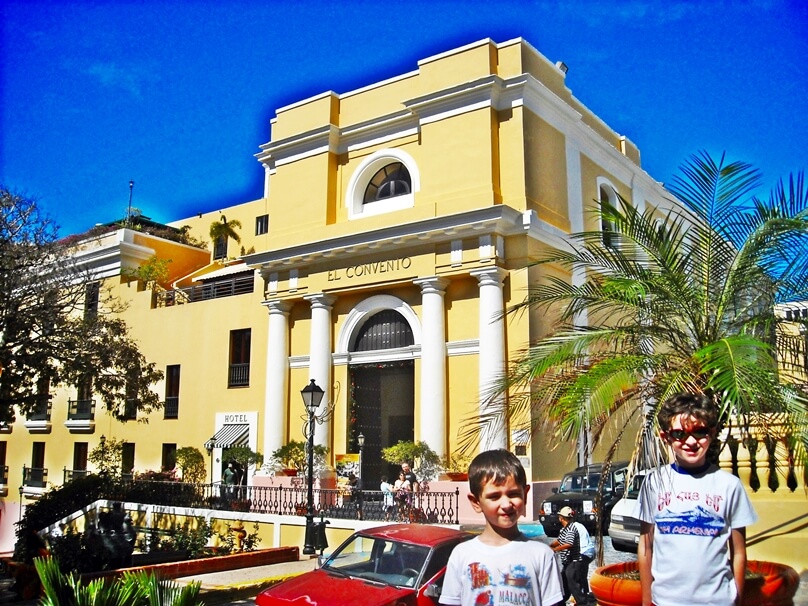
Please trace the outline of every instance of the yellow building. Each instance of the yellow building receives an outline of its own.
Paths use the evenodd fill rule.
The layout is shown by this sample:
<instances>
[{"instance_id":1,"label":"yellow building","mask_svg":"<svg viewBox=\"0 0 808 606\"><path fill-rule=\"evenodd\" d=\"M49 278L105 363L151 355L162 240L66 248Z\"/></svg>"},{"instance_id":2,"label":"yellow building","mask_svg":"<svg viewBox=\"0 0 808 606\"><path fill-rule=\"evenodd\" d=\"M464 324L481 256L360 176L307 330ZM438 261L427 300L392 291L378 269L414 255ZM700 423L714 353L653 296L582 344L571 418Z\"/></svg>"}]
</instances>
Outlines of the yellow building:
<instances>
[{"instance_id":1,"label":"yellow building","mask_svg":"<svg viewBox=\"0 0 808 606\"><path fill-rule=\"evenodd\" d=\"M75 405L92 398L71 388L53 393L47 418L19 420L0 430L0 464L8 467L0 520L0 552L10 549L21 500L33 498L50 484L61 484L66 471L87 469L87 452L99 445L101 437L125 440L124 469L142 471L168 465L177 447L211 445L212 478L221 478L221 447L238 442L267 455L290 440L303 440L304 408L299 392L312 379L326 391L314 440L329 447L329 457L358 451L356 436L365 435L363 476L373 485L387 469L380 461L380 448L408 439L423 440L442 456L453 451L466 420L480 412L481 395L501 374L512 354L549 329L552 321L537 314L502 319L499 314L524 297L537 272L523 267L544 245L561 245L569 232L600 228L587 210L597 198L621 196L638 207L670 205L662 186L642 170L638 148L587 109L565 85L565 65L552 63L521 38L501 43L484 40L420 61L414 71L345 94L329 92L277 109L268 141L256 156L266 172L263 198L172 222L207 241L211 222L240 220L241 245L225 240L211 253L123 228L86 244L80 255L129 307L123 314L146 357L167 374L158 389L167 403L163 411L122 424L100 410ZM542 434L529 441L504 426L481 435L481 447L507 447L522 456L538 500L576 461L572 447L552 450ZM154 256L170 260L171 289L155 292L120 273ZM23 465L40 475L23 479Z\"/></svg>"}]
</instances>

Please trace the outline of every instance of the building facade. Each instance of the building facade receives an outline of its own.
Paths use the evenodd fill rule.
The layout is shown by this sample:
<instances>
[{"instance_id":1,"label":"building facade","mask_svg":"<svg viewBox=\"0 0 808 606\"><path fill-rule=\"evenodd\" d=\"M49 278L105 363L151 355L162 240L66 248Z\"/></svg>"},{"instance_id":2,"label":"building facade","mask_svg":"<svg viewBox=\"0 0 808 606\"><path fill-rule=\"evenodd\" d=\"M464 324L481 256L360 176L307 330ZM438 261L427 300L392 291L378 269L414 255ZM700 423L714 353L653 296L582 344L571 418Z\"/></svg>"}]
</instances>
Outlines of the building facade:
<instances>
[{"instance_id":1,"label":"building facade","mask_svg":"<svg viewBox=\"0 0 808 606\"><path fill-rule=\"evenodd\" d=\"M529 285L553 269L525 268L547 246L562 246L569 232L600 229L591 210L596 199L623 197L636 207L672 205L662 186L641 170L639 149L587 109L565 85L565 65L552 63L521 38L501 43L485 40L419 61L416 70L345 94L328 92L276 110L269 139L255 156L265 171L264 195L260 199L172 222L205 240L213 222L239 220L241 244L224 238L205 251L124 229L87 242L80 253L127 307L124 316L147 359L165 371L163 411L121 423L97 409L77 420L70 404L93 399L74 388L53 392L46 419L21 419L0 431L0 466L7 466L0 522L1 551L9 550L21 503L87 467L87 453L106 439L125 440L124 471L170 467L174 450L184 446L209 449L212 479L221 478L223 446L244 445L267 455L290 440L303 440L306 414L299 391L313 379L326 393L318 413L315 441L328 447L330 456L358 452L357 435L364 434L363 476L373 485L386 470L380 450L401 440L423 440L441 456L456 451L460 439L485 409L486 395L517 351L552 328L552 318L535 313L502 318L509 306L524 300ZM553 483L576 462L574 445L554 447L543 433L529 434L504 425L479 432L479 448L508 447L521 457L534 484ZM153 290L123 273L154 256L170 260L170 288ZM556 274L573 282L581 276Z\"/></svg>"}]
</instances>

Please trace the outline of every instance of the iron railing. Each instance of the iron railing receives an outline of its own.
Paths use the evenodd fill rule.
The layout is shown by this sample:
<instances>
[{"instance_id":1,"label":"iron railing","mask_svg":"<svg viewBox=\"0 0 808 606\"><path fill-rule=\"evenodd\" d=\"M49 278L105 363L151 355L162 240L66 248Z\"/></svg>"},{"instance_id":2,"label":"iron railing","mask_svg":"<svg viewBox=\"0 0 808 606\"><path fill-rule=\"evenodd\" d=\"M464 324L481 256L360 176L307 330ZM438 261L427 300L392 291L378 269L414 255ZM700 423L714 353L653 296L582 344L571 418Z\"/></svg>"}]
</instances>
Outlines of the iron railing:
<instances>
[{"instance_id":1,"label":"iron railing","mask_svg":"<svg viewBox=\"0 0 808 606\"><path fill-rule=\"evenodd\" d=\"M162 482L138 480L123 481L114 494L108 495L111 499L149 504L202 508L284 515L305 515L307 507L307 488L302 482L300 486L227 486L219 483L209 484L192 484L180 482ZM409 502L386 504L382 491L363 491L352 494L342 489L313 489L314 515L337 519L361 519L371 521L403 521L416 523L459 524L459 488L452 492L440 492L424 491L412 494Z\"/></svg>"},{"instance_id":2,"label":"iron railing","mask_svg":"<svg viewBox=\"0 0 808 606\"><path fill-rule=\"evenodd\" d=\"M156 307L166 307L250 293L254 292L255 279L252 271L229 279L219 280L189 287L158 292L156 296Z\"/></svg>"},{"instance_id":3,"label":"iron railing","mask_svg":"<svg viewBox=\"0 0 808 606\"><path fill-rule=\"evenodd\" d=\"M179 401L179 396L174 396L172 397L166 397L164 405L164 419L178 419Z\"/></svg>"},{"instance_id":4,"label":"iron railing","mask_svg":"<svg viewBox=\"0 0 808 606\"><path fill-rule=\"evenodd\" d=\"M23 485L28 487L45 488L47 484L48 470L47 468L36 468L24 466L23 469Z\"/></svg>"},{"instance_id":5,"label":"iron railing","mask_svg":"<svg viewBox=\"0 0 808 606\"><path fill-rule=\"evenodd\" d=\"M243 364L230 364L229 368L228 387L249 386L249 379L250 363Z\"/></svg>"},{"instance_id":6,"label":"iron railing","mask_svg":"<svg viewBox=\"0 0 808 606\"><path fill-rule=\"evenodd\" d=\"M95 401L91 399L87 400L69 400L68 419L71 420L94 420Z\"/></svg>"},{"instance_id":7,"label":"iron railing","mask_svg":"<svg viewBox=\"0 0 808 606\"><path fill-rule=\"evenodd\" d=\"M67 468L63 468L63 482L65 483L70 481L78 477L82 477L88 474L88 472L86 469L82 470L68 470Z\"/></svg>"},{"instance_id":8,"label":"iron railing","mask_svg":"<svg viewBox=\"0 0 808 606\"><path fill-rule=\"evenodd\" d=\"M27 416L28 421L50 421L51 419L52 404L49 396L42 396L37 398L37 401L33 410Z\"/></svg>"}]
</instances>

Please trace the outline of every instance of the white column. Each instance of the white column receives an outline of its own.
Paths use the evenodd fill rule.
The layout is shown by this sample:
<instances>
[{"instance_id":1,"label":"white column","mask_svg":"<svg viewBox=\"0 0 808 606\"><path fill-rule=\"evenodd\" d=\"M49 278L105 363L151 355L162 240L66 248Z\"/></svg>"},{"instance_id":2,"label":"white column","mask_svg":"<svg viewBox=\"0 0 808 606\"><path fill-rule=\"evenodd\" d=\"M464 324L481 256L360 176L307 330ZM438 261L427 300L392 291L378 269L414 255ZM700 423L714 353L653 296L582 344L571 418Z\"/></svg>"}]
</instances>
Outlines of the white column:
<instances>
[{"instance_id":1,"label":"white column","mask_svg":"<svg viewBox=\"0 0 808 606\"><path fill-rule=\"evenodd\" d=\"M568 210L571 232L580 234L584 229L584 207L582 187L581 159L580 146L567 134L566 142L567 187L568 203ZM577 464L582 466L592 462L590 450L591 435L587 427L582 429L578 437L577 452ZM585 271L580 268L574 268L572 275L572 284L576 286L582 285L586 278ZM577 326L586 326L588 319L587 311L583 310L576 315L573 321Z\"/></svg>"},{"instance_id":2,"label":"white column","mask_svg":"<svg viewBox=\"0 0 808 606\"><path fill-rule=\"evenodd\" d=\"M314 379L317 385L321 387L325 393L321 404L316 413L317 416L322 416L331 407L332 383L332 327L331 312L335 297L320 293L304 297L311 305L312 312L309 365L309 379ZM315 426L315 444L326 445L330 450L331 418Z\"/></svg>"},{"instance_id":3,"label":"white column","mask_svg":"<svg viewBox=\"0 0 808 606\"><path fill-rule=\"evenodd\" d=\"M496 400L490 401L490 392L505 371L505 348L503 280L507 274L507 270L497 267L490 267L469 272L479 280L479 387L480 413L485 414L490 411L501 410L505 400L505 396L499 396ZM508 443L506 422L503 416L501 422L484 428L480 443L481 450L500 448L507 448Z\"/></svg>"},{"instance_id":4,"label":"white column","mask_svg":"<svg viewBox=\"0 0 808 606\"><path fill-rule=\"evenodd\" d=\"M285 430L287 425L289 366L289 332L288 317L292 304L286 301L273 300L262 303L268 308L269 316L267 344L266 377L264 420L263 454L267 457L275 450L284 444Z\"/></svg>"},{"instance_id":5,"label":"white column","mask_svg":"<svg viewBox=\"0 0 808 606\"><path fill-rule=\"evenodd\" d=\"M446 387L446 367L447 363L444 295L448 280L436 277L413 280L422 289L422 335L419 439L427 443L439 456L446 455L447 432Z\"/></svg>"}]
</instances>

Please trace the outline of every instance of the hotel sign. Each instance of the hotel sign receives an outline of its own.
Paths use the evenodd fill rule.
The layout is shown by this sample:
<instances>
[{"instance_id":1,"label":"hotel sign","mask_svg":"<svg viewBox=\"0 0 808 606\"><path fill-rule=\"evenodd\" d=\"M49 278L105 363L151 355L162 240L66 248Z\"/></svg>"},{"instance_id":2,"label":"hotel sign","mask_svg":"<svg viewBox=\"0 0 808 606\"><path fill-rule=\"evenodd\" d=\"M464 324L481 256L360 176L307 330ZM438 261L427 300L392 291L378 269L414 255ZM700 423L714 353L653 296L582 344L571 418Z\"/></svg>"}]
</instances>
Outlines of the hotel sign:
<instances>
[{"instance_id":1,"label":"hotel sign","mask_svg":"<svg viewBox=\"0 0 808 606\"><path fill-rule=\"evenodd\" d=\"M349 280L360 278L368 279L374 277L383 277L383 274L392 274L410 269L412 265L412 260L409 256L400 258L375 261L329 270L327 274L327 279L330 284L344 279Z\"/></svg>"}]
</instances>

